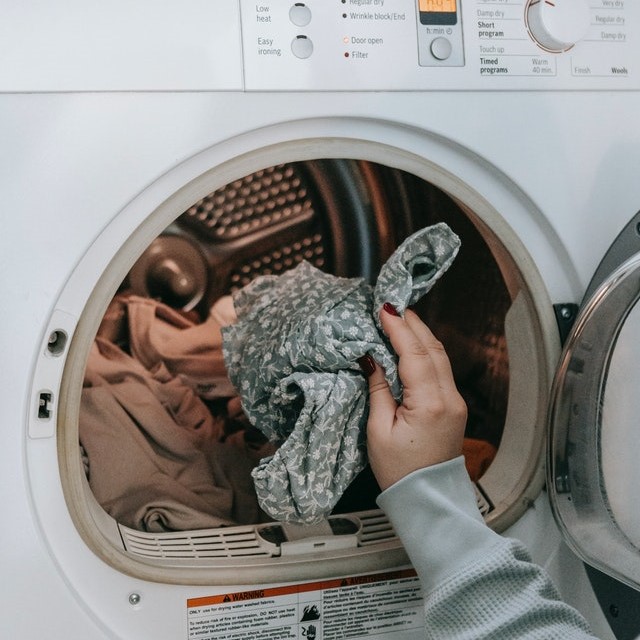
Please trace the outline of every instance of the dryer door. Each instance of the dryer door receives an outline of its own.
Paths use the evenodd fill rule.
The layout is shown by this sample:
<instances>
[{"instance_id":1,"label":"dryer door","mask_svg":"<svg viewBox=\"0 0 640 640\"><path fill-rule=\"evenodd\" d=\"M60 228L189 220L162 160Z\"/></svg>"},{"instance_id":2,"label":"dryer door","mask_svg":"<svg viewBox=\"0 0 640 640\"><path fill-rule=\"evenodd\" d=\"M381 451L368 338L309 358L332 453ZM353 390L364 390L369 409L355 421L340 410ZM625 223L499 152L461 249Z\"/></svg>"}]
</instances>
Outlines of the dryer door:
<instances>
[{"instance_id":1,"label":"dryer door","mask_svg":"<svg viewBox=\"0 0 640 640\"><path fill-rule=\"evenodd\" d=\"M564 349L552 390L549 417L550 432L547 467L549 493L556 518L569 544L587 563L636 589L640 589L640 509L637 503L640 484L640 293L640 214L638 214L617 238L597 271Z\"/></svg>"}]
</instances>

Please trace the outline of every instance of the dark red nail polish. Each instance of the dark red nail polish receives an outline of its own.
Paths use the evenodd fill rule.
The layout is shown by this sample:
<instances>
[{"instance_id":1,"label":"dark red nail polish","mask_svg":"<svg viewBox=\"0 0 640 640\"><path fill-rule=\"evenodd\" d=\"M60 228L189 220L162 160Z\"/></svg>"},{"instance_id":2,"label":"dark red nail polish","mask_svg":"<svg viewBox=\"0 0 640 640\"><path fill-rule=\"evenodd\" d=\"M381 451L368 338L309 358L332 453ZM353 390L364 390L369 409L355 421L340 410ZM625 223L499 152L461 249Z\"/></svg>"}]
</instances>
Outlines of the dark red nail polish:
<instances>
[{"instance_id":1,"label":"dark red nail polish","mask_svg":"<svg viewBox=\"0 0 640 640\"><path fill-rule=\"evenodd\" d=\"M358 359L358 362L364 374L369 377L373 374L376 368L376 364L374 359L369 355L367 354Z\"/></svg>"},{"instance_id":2,"label":"dark red nail polish","mask_svg":"<svg viewBox=\"0 0 640 640\"><path fill-rule=\"evenodd\" d=\"M399 312L397 310L391 303L385 302L383 305L383 309L388 313L391 315L398 317L400 316Z\"/></svg>"}]
</instances>

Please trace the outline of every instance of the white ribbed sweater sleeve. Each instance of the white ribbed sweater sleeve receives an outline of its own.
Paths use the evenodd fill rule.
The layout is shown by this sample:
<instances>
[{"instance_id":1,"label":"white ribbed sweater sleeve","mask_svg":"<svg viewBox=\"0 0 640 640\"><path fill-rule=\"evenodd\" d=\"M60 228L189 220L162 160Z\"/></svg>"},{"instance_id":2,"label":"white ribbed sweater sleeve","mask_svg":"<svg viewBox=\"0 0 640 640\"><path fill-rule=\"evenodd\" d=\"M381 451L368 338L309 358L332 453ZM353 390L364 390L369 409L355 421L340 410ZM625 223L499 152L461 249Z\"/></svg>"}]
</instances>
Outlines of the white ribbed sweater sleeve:
<instances>
[{"instance_id":1,"label":"white ribbed sweater sleeve","mask_svg":"<svg viewBox=\"0 0 640 640\"><path fill-rule=\"evenodd\" d=\"M485 525L478 510L474 491L464 466L464 458L459 458L414 472L383 492L378 499L378 504L388 515L420 578L425 598L426 637L431 639L454 640L562 639L571 640L593 638L586 622L579 613L561 600L549 577L540 567L532 563L522 543L499 536Z\"/></svg>"}]
</instances>

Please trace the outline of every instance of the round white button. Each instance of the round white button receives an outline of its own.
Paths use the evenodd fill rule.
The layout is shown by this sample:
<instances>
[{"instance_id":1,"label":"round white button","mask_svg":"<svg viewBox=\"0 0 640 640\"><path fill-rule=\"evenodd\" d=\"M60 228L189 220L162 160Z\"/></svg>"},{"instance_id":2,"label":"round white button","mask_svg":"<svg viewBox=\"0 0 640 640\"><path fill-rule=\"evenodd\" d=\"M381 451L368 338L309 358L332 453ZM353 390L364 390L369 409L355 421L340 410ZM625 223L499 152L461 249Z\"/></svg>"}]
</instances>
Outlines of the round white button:
<instances>
[{"instance_id":1,"label":"round white button","mask_svg":"<svg viewBox=\"0 0 640 640\"><path fill-rule=\"evenodd\" d=\"M438 37L431 42L430 49L432 54L436 59L440 60L444 60L448 59L452 52L452 47L451 42L447 39L443 37Z\"/></svg>"},{"instance_id":2,"label":"round white button","mask_svg":"<svg viewBox=\"0 0 640 640\"><path fill-rule=\"evenodd\" d=\"M291 7L289 13L289 17L291 21L294 25L302 27L307 25L310 23L312 16L311 10L305 4L301 3L297 3Z\"/></svg>"},{"instance_id":3,"label":"round white button","mask_svg":"<svg viewBox=\"0 0 640 640\"><path fill-rule=\"evenodd\" d=\"M313 52L313 44L311 40L306 36L299 35L292 41L291 46L292 53L298 58L305 59L311 56Z\"/></svg>"},{"instance_id":4,"label":"round white button","mask_svg":"<svg viewBox=\"0 0 640 640\"><path fill-rule=\"evenodd\" d=\"M553 2L548 0L537 2L530 1L527 6L526 18L528 28L532 37L541 47L554 52L564 52L586 36L590 24L590 8L586 0L564 0Z\"/></svg>"}]
</instances>

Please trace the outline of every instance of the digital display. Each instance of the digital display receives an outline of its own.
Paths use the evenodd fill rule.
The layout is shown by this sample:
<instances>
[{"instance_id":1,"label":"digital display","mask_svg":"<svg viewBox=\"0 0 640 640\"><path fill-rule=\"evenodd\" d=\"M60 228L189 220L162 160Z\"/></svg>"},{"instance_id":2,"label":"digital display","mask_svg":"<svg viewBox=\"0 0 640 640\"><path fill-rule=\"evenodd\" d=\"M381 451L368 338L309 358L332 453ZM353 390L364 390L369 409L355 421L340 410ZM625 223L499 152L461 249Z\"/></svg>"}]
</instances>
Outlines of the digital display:
<instances>
[{"instance_id":1,"label":"digital display","mask_svg":"<svg viewBox=\"0 0 640 640\"><path fill-rule=\"evenodd\" d=\"M419 0L419 8L421 12L433 13L434 12L456 12L456 0Z\"/></svg>"},{"instance_id":2,"label":"digital display","mask_svg":"<svg viewBox=\"0 0 640 640\"><path fill-rule=\"evenodd\" d=\"M457 23L457 0L418 0L420 19L421 23L427 25L452 25Z\"/></svg>"}]
</instances>

